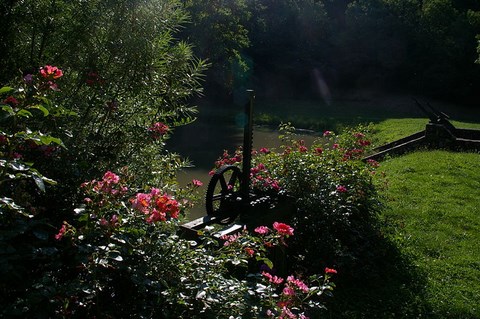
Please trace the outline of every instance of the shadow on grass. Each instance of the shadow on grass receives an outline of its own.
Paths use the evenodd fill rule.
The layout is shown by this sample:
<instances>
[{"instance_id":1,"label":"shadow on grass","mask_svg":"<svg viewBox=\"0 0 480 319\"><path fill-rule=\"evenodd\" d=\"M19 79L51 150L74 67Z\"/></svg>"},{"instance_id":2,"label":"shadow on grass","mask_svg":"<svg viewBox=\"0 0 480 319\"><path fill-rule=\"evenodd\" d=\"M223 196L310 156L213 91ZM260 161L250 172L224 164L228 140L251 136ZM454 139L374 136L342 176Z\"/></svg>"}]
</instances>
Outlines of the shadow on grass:
<instances>
[{"instance_id":1,"label":"shadow on grass","mask_svg":"<svg viewBox=\"0 0 480 319\"><path fill-rule=\"evenodd\" d=\"M336 287L333 292L333 298L327 299L327 310L310 314L310 318L333 318L337 319L378 318L382 319L395 318L432 318L432 312L426 300L427 276L415 266L414 259L401 251L401 241L390 239L395 237L396 232L393 225L383 225L379 227L372 225L361 229L360 233L352 233L348 236L342 235L343 246L349 248L344 251L344 255L335 257L330 260L325 256L331 256L332 252L327 252L321 248L310 258L305 259L306 268L316 268L320 265L332 266L338 270L338 274L333 277Z\"/></svg>"},{"instance_id":2,"label":"shadow on grass","mask_svg":"<svg viewBox=\"0 0 480 319\"><path fill-rule=\"evenodd\" d=\"M337 286L334 293L334 298L327 304L328 310L322 317L333 318L413 318L430 317L431 310L425 299L426 276L415 267L411 258L402 254L392 242L387 241L382 244L385 250L377 256L376 260L368 261L369 266L362 269L357 273L353 272L344 274L340 273L336 281Z\"/></svg>"}]
</instances>

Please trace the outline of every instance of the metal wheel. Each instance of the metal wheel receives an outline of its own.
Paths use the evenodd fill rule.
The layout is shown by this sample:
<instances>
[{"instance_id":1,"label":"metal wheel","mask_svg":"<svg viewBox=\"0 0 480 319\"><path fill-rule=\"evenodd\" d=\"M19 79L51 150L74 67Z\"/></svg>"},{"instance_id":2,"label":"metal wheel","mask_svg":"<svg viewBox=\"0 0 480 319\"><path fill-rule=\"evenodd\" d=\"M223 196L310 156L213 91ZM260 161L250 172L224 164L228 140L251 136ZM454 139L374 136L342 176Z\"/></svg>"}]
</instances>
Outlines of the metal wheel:
<instances>
[{"instance_id":1,"label":"metal wheel","mask_svg":"<svg viewBox=\"0 0 480 319\"><path fill-rule=\"evenodd\" d=\"M241 200L240 194L241 172L239 168L232 165L227 166L224 166L217 170L211 179L208 185L206 195L206 210L208 215L219 217L219 224L230 224L237 216Z\"/></svg>"}]
</instances>

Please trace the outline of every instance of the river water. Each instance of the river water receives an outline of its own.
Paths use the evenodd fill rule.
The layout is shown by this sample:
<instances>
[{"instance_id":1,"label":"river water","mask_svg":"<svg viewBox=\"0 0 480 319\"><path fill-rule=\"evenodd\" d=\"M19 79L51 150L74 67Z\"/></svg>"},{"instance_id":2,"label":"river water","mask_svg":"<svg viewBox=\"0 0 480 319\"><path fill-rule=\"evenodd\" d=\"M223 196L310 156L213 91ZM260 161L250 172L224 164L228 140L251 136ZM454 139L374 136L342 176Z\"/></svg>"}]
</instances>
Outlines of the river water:
<instances>
[{"instance_id":1,"label":"river water","mask_svg":"<svg viewBox=\"0 0 480 319\"><path fill-rule=\"evenodd\" d=\"M243 144L243 132L244 106L229 105L223 106L214 106L208 105L204 109L200 106L197 120L193 123L188 125L176 128L171 138L167 143L167 150L178 153L192 162L192 167L186 168L178 173L178 180L181 186L185 185L195 179L199 180L204 184L199 190L202 195L202 200L191 211L188 217L191 219L205 215L204 200L203 200L210 177L208 174L214 166L214 162L222 155L223 150L227 150L231 153L239 146ZM263 147L272 148L278 148L280 145L279 134L278 130L270 128L254 126L253 137L253 148L258 150ZM307 145L311 144L316 137L311 134L299 134L298 139L304 139ZM255 118L255 109L253 118Z\"/></svg>"}]
</instances>

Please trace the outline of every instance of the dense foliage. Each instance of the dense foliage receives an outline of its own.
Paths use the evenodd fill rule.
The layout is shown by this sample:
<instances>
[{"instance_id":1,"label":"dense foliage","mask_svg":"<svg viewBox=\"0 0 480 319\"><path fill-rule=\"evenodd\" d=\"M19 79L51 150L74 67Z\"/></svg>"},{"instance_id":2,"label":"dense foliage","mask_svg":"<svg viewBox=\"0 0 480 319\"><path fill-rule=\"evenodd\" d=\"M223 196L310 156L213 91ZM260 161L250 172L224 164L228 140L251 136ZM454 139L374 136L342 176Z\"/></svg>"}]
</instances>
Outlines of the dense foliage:
<instances>
[{"instance_id":1,"label":"dense foliage","mask_svg":"<svg viewBox=\"0 0 480 319\"><path fill-rule=\"evenodd\" d=\"M323 293L332 289L329 279L334 270L327 268L324 276L317 275L302 279L293 275L283 278L271 274L267 265L262 272L259 266L264 263L274 267L267 258L269 250L284 244L293 233L293 229L284 224L275 223L272 229L265 227L256 229L256 236L244 230L241 234L222 236L219 241L208 235L201 244L178 237L178 219L189 203L183 198L196 187L194 183L182 193L170 194L157 188L135 193L128 185L128 178L108 171L101 179L85 182L80 186L85 196L83 205L75 209L76 216L72 224L65 221L54 236L56 242L42 248L45 260L38 264L42 267L36 278L22 278L21 284L17 283L21 271L11 268L7 270L12 277L4 279L2 291L11 284L9 294L3 294L2 314L11 317L49 318L54 316L81 318L224 318L231 316L247 316L251 318L289 314L291 318L303 318L304 310L324 308L319 299ZM13 256L2 267L2 273L15 262L19 263Z\"/></svg>"},{"instance_id":2,"label":"dense foliage","mask_svg":"<svg viewBox=\"0 0 480 319\"><path fill-rule=\"evenodd\" d=\"M250 43L247 26L251 16L246 0L224 1L195 1L189 0L184 3L186 9L190 15L193 23L183 30L183 36L194 45L194 50L197 55L208 60L212 64L207 73L207 90L211 88L210 95L218 98L231 95L234 90L245 90L245 74L248 74L249 62L242 56L242 52ZM215 91L221 87L222 91Z\"/></svg>"},{"instance_id":3,"label":"dense foliage","mask_svg":"<svg viewBox=\"0 0 480 319\"><path fill-rule=\"evenodd\" d=\"M307 272L315 273L319 266L332 264L357 276L370 267L379 254L382 237L379 231L380 224L379 213L381 209L380 198L377 192L382 185L375 182L373 177L379 164L374 159L363 163L362 159L367 153L372 143L366 138L369 128L360 126L354 130L348 130L339 136L329 130L311 146L305 145L304 141L295 139L292 129L288 124L281 127L284 144L280 150L263 148L254 152L253 162L250 174L252 187L257 193L269 195L273 198L283 196L292 199L296 205L292 211L284 203L270 213L267 205L263 211L254 211L257 215L273 214L272 218L281 219L292 224L296 230L295 237L290 246L293 252L300 255L294 257L293 265ZM226 151L216 163L216 167L224 165L238 165L243 161L238 150L234 156ZM287 215L282 210L289 209Z\"/></svg>"},{"instance_id":4,"label":"dense foliage","mask_svg":"<svg viewBox=\"0 0 480 319\"><path fill-rule=\"evenodd\" d=\"M208 32L192 39L198 43L200 56L210 58L238 80L235 85L246 83L256 88L259 93L270 97L317 96L327 98L339 89L359 89L400 90L473 103L478 99L478 87L480 76L480 66L474 64L478 57L476 36L480 33L480 7L478 2L469 0L407 0L351 0L333 1L329 0L313 1L282 0L278 1L236 0L202 2L191 8L196 26L209 21ZM250 71L232 68L231 63L223 63L232 55L228 48L232 48L245 61ZM211 43L203 46L205 36ZM218 85L218 79L211 79Z\"/></svg>"},{"instance_id":5,"label":"dense foliage","mask_svg":"<svg viewBox=\"0 0 480 319\"><path fill-rule=\"evenodd\" d=\"M181 189L174 176L186 162L163 147L175 127L193 122L196 110L190 103L192 97L202 94L202 81L209 63L196 57L193 52L213 63L208 77L231 94L257 77L268 94L301 92L313 82L322 95L328 94L328 85L353 86L385 81L437 92L445 86L453 88L452 95L472 96L479 70L472 67L475 51L474 36L479 33L479 6L473 2L448 0L410 1L377 0L373 1L216 1L134 0L106 1L29 0L1 2L0 7L0 224L0 307L2 316L24 318L72 317L77 318L213 318L248 317L304 318L324 309L324 298L333 288L330 277L337 272L331 264L347 274L382 256L377 250L379 201L371 176L377 163L360 161L370 143L359 129L338 137L329 131L311 147L293 139L285 126L285 146L279 151L262 149L255 154L251 176L254 191L293 200L295 210L233 235L217 236L214 228L199 233L199 241L189 241L179 236L179 223L196 198L197 179ZM274 67L281 64L282 79L278 80ZM238 165L242 159L235 157L231 162ZM225 163L228 153L217 164Z\"/></svg>"},{"instance_id":6,"label":"dense foliage","mask_svg":"<svg viewBox=\"0 0 480 319\"><path fill-rule=\"evenodd\" d=\"M52 157L49 162L36 162L46 175L61 182L62 196L48 200L59 208L63 206L65 193L74 194L76 186L86 179L96 176L109 169L119 169L128 164L129 170L140 185L154 181L168 184L174 178L172 173L156 174L161 171L170 172L166 167L181 167L181 160L173 154L162 153L164 138L159 139L158 133L166 138L174 127L191 121L196 111L188 102L191 97L201 93L201 79L207 64L193 57L190 45L175 39L174 35L186 21L187 16L178 1L87 1L25 1L5 3L1 21L5 26L0 43L2 54L0 80L4 83L14 77L31 77L38 73L37 66L55 63L66 74L58 81L56 89L60 91L53 103L69 110L75 116L57 119L51 124L68 151L59 157Z\"/></svg>"},{"instance_id":7,"label":"dense foliage","mask_svg":"<svg viewBox=\"0 0 480 319\"><path fill-rule=\"evenodd\" d=\"M307 312L323 309L322 295L333 287L328 278L337 271L326 268L309 277L294 273L281 277L275 273L276 266L269 260L270 250L286 244L294 232L290 226L277 222L258 229L216 239L208 235L204 241L192 242L179 237L178 225L195 198L200 181L195 180L182 189L176 184L175 174L184 163L182 159L164 149L165 141L175 126L190 123L196 110L188 105L189 98L201 91L200 82L206 63L193 57L190 45L174 39L174 34L186 20L183 9L177 1L159 1L84 2L58 1L32 1L3 3L8 26L19 31L2 34L2 81L10 83L0 88L0 256L0 300L2 317L49 318L54 317L97 318L153 317L166 318L211 318L235 316L304 318Z\"/></svg>"}]
</instances>

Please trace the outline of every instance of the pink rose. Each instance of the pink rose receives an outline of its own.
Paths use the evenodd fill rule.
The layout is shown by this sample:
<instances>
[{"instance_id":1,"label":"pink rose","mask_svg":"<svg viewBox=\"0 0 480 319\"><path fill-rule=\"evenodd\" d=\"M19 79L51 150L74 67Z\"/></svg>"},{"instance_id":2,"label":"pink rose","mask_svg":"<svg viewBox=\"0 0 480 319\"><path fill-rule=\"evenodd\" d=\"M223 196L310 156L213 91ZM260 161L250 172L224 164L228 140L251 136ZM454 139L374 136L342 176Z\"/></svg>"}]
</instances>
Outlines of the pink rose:
<instances>
[{"instance_id":1,"label":"pink rose","mask_svg":"<svg viewBox=\"0 0 480 319\"><path fill-rule=\"evenodd\" d=\"M337 274L337 270L330 268L326 267L325 269L325 273L330 274Z\"/></svg>"},{"instance_id":2,"label":"pink rose","mask_svg":"<svg viewBox=\"0 0 480 319\"><path fill-rule=\"evenodd\" d=\"M273 227L280 235L284 235L289 236L293 235L294 229L290 226L284 223L275 222L273 225Z\"/></svg>"},{"instance_id":3,"label":"pink rose","mask_svg":"<svg viewBox=\"0 0 480 319\"><path fill-rule=\"evenodd\" d=\"M194 179L193 178L192 183L195 187L199 187L203 186L203 184L200 180Z\"/></svg>"},{"instance_id":4,"label":"pink rose","mask_svg":"<svg viewBox=\"0 0 480 319\"><path fill-rule=\"evenodd\" d=\"M255 227L254 232L255 232L262 235L266 234L270 231L268 227L264 226L260 226L256 228Z\"/></svg>"},{"instance_id":5,"label":"pink rose","mask_svg":"<svg viewBox=\"0 0 480 319\"><path fill-rule=\"evenodd\" d=\"M337 186L336 190L338 191L336 192L343 193L347 192L347 188L345 186L339 185L341 186Z\"/></svg>"}]
</instances>

